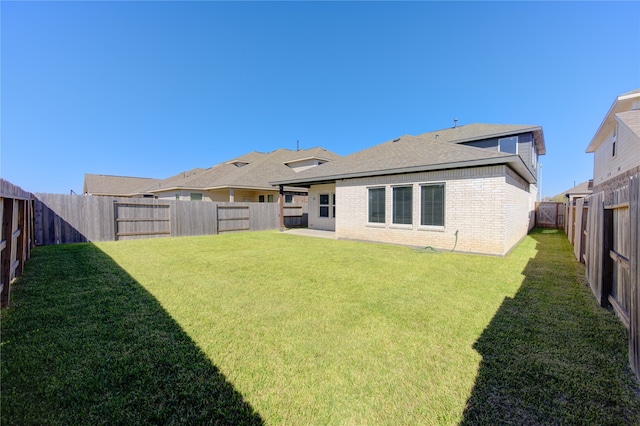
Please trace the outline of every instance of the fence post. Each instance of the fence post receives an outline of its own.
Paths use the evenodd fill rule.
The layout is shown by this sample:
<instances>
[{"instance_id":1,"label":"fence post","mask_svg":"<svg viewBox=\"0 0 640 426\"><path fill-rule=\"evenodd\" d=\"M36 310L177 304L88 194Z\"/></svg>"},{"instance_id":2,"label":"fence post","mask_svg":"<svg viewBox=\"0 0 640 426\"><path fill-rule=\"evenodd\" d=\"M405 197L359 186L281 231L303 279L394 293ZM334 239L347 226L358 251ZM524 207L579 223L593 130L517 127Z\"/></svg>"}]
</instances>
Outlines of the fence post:
<instances>
[{"instance_id":1,"label":"fence post","mask_svg":"<svg viewBox=\"0 0 640 426\"><path fill-rule=\"evenodd\" d=\"M640 284L640 266L638 257L640 252L640 174L631 178L629 182L629 190L630 250L629 256L630 260L630 285L631 291L629 319L629 358L630 364L637 378L640 378L640 292L638 287Z\"/></svg>"},{"instance_id":2,"label":"fence post","mask_svg":"<svg viewBox=\"0 0 640 426\"><path fill-rule=\"evenodd\" d=\"M279 202L278 200L279 206L279 230L280 232L284 232L285 225L284 222L284 185L279 185Z\"/></svg>"},{"instance_id":3,"label":"fence post","mask_svg":"<svg viewBox=\"0 0 640 426\"><path fill-rule=\"evenodd\" d=\"M0 284L1 288L0 301L0 306L4 307L8 306L10 297L11 263L12 242L13 242L12 234L13 214L14 210L13 205L15 200L8 198L3 198L2 225L2 234L0 264Z\"/></svg>"}]
</instances>

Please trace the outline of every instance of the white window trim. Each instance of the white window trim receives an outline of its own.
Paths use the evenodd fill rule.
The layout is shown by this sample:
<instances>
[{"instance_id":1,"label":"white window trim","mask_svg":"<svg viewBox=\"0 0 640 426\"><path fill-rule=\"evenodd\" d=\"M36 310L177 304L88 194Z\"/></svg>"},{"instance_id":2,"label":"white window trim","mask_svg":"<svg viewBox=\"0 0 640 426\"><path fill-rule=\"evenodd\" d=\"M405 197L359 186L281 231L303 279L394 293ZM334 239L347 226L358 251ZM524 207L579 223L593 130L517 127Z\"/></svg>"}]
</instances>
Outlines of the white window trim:
<instances>
[{"instance_id":1,"label":"white window trim","mask_svg":"<svg viewBox=\"0 0 640 426\"><path fill-rule=\"evenodd\" d=\"M391 185L390 195L391 199L390 205L391 209L390 224L390 228L403 229L413 229L415 222L414 214L415 202L415 185L412 183L408 183L402 184ZM394 223L394 188L411 188L411 193L412 197L411 204L411 224ZM386 213L385 215L385 221L386 219ZM386 195L385 200L386 202Z\"/></svg>"},{"instance_id":2,"label":"white window trim","mask_svg":"<svg viewBox=\"0 0 640 426\"><path fill-rule=\"evenodd\" d=\"M376 185L374 186L366 187L367 191L367 226L376 227L376 228L385 227L388 221L387 208L387 193L389 192L387 186L383 185ZM370 222L369 219L370 208L369 201L369 191L372 189L384 189L384 214L385 218L384 222Z\"/></svg>"},{"instance_id":3,"label":"white window trim","mask_svg":"<svg viewBox=\"0 0 640 426\"><path fill-rule=\"evenodd\" d=\"M442 181L437 181L433 182L424 182L419 184L419 206L418 204L419 213L418 230L427 231L444 231L447 223L446 216L447 211L446 207L447 201L446 189L447 187L446 182ZM444 185L444 191L443 195L444 199L443 214L444 225L421 225L422 211L422 187L427 186L434 186L436 185Z\"/></svg>"},{"instance_id":4,"label":"white window trim","mask_svg":"<svg viewBox=\"0 0 640 426\"><path fill-rule=\"evenodd\" d=\"M514 139L515 137L515 144L516 150L515 155L518 155L518 151L519 140L518 136L509 136L511 137L499 138L498 141L498 151L501 152L509 154L512 154L501 150L501 141L506 140Z\"/></svg>"}]
</instances>

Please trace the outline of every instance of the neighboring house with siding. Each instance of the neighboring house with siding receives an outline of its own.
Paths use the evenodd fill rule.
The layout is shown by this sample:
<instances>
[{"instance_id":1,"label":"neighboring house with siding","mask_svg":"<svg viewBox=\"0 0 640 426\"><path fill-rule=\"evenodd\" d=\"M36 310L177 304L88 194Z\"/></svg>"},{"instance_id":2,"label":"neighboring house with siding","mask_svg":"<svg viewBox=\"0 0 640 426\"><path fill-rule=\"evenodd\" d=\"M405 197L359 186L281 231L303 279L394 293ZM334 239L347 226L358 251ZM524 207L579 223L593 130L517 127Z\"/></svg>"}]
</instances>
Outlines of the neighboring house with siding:
<instances>
[{"instance_id":1,"label":"neighboring house with siding","mask_svg":"<svg viewBox=\"0 0 640 426\"><path fill-rule=\"evenodd\" d=\"M612 191L628 184L629 177L640 172L640 89L638 89L621 95L616 98L603 120L586 150L587 153L594 153L593 192L605 192L605 203L612 202Z\"/></svg>"},{"instance_id":2,"label":"neighboring house with siding","mask_svg":"<svg viewBox=\"0 0 640 426\"><path fill-rule=\"evenodd\" d=\"M538 126L472 124L411 136L403 136L300 173L292 178L273 181L274 185L309 187L309 228L335 231L337 238L362 240L438 248L497 255L506 255L533 227L537 186L538 156L546 153L542 128Z\"/></svg>"},{"instance_id":3,"label":"neighboring house with siding","mask_svg":"<svg viewBox=\"0 0 640 426\"><path fill-rule=\"evenodd\" d=\"M119 176L96 174L85 174L84 178L83 191L85 195L122 197L153 197L153 194L144 191L145 188L159 182L159 179Z\"/></svg>"},{"instance_id":4,"label":"neighboring house with siding","mask_svg":"<svg viewBox=\"0 0 640 426\"><path fill-rule=\"evenodd\" d=\"M562 195L562 202L566 202L570 205L575 205L575 201L578 199L587 197L593 193L593 181L589 180L581 183L566 191Z\"/></svg>"}]
</instances>

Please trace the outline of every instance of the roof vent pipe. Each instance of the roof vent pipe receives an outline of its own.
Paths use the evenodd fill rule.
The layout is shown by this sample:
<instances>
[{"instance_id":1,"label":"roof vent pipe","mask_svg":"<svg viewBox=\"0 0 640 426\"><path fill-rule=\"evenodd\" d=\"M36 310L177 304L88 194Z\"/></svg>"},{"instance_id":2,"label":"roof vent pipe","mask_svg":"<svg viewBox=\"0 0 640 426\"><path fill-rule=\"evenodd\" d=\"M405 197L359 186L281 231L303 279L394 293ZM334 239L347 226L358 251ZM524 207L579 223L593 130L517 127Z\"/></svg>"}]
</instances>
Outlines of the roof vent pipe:
<instances>
[{"instance_id":1,"label":"roof vent pipe","mask_svg":"<svg viewBox=\"0 0 640 426\"><path fill-rule=\"evenodd\" d=\"M457 126L458 118L454 118L454 129L458 127Z\"/></svg>"}]
</instances>

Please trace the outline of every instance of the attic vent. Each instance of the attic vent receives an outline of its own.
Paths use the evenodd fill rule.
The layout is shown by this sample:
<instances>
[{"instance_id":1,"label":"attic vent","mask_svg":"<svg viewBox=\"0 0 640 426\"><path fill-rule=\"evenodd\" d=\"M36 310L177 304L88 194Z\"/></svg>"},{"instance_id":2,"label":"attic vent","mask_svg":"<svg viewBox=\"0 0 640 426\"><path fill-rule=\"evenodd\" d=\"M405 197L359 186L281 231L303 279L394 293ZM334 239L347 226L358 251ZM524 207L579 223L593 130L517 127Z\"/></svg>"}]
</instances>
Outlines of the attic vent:
<instances>
[{"instance_id":1,"label":"attic vent","mask_svg":"<svg viewBox=\"0 0 640 426\"><path fill-rule=\"evenodd\" d=\"M394 139L393 142L397 142L401 140L401 138L396 138L398 139Z\"/></svg>"},{"instance_id":2,"label":"attic vent","mask_svg":"<svg viewBox=\"0 0 640 426\"><path fill-rule=\"evenodd\" d=\"M435 137L436 140L440 139L439 138L439 134L436 134Z\"/></svg>"}]
</instances>

